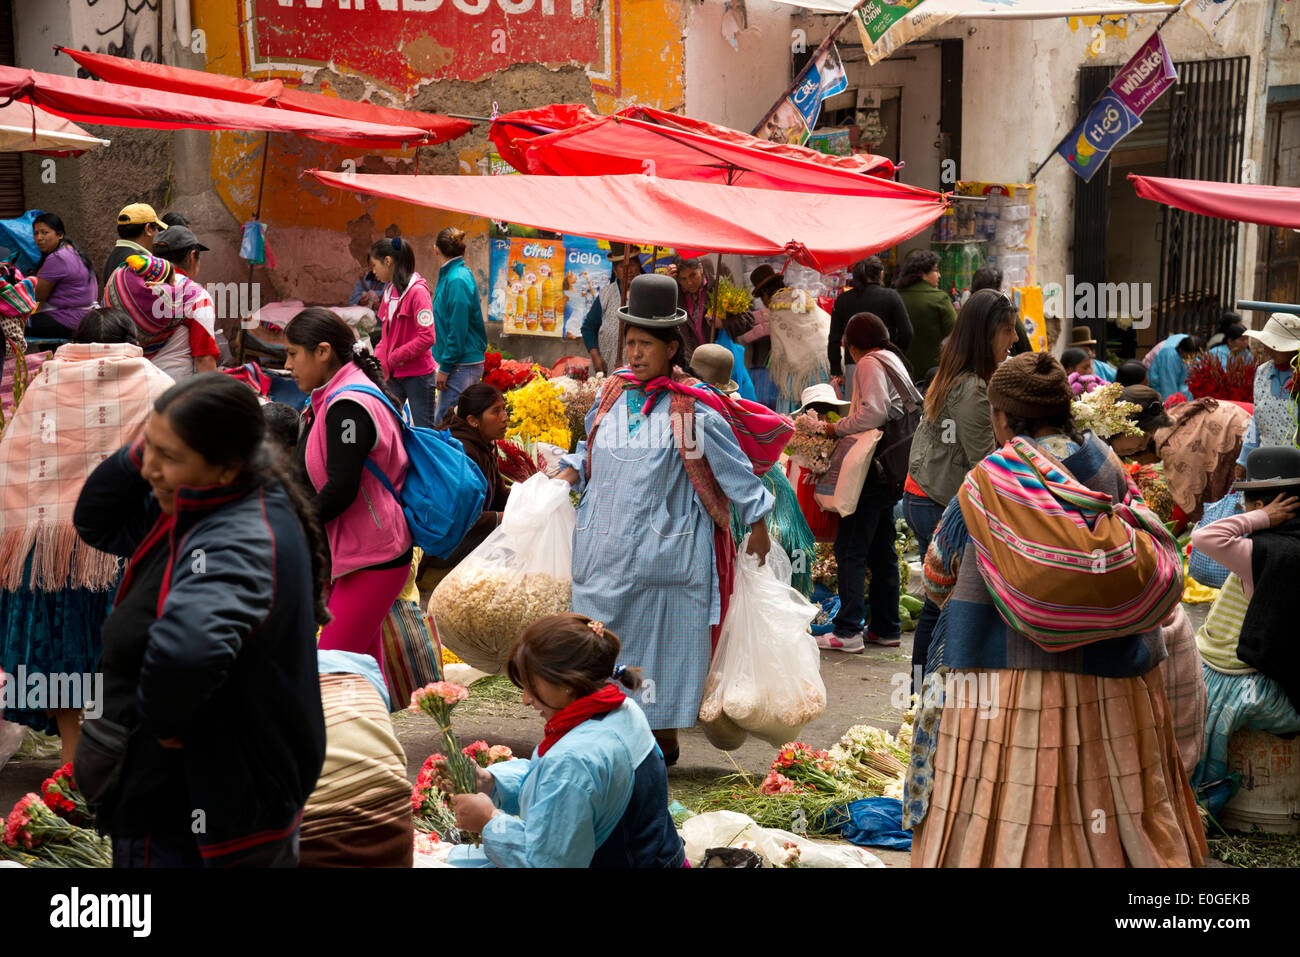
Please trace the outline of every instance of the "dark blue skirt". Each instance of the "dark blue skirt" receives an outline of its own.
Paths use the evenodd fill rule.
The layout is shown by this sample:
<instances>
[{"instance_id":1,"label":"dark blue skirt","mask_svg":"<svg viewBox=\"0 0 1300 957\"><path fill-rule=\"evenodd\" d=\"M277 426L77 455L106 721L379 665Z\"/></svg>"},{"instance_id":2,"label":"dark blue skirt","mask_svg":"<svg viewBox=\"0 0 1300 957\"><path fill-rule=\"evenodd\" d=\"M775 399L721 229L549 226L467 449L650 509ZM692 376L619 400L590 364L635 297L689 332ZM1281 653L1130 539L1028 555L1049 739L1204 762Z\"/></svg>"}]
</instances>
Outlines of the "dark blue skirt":
<instances>
[{"instance_id":1,"label":"dark blue skirt","mask_svg":"<svg viewBox=\"0 0 1300 957\"><path fill-rule=\"evenodd\" d=\"M18 665L25 666L26 674L85 674L93 671L102 650L102 626L111 609L117 586L116 582L107 590L101 592L78 587L49 592L25 587L17 591L0 590L0 666L8 676L7 681L15 682ZM3 719L22 724L48 734L57 734L57 724L45 710L5 709ZM24 568L24 582L30 579L31 555ZM22 697L22 689L15 688L19 701Z\"/></svg>"}]
</instances>

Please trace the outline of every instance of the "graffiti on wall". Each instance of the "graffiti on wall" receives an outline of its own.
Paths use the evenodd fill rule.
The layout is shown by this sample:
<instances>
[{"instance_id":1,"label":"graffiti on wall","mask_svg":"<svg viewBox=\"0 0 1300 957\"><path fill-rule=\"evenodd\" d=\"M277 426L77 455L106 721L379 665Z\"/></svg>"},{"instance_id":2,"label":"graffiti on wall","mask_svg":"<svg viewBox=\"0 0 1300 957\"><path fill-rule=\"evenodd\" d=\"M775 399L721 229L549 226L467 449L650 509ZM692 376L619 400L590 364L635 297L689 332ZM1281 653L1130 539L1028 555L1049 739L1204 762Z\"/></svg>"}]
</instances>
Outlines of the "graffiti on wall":
<instances>
[{"instance_id":1,"label":"graffiti on wall","mask_svg":"<svg viewBox=\"0 0 1300 957\"><path fill-rule=\"evenodd\" d=\"M84 0L87 13L84 18L73 17L74 28L79 35L75 37L76 44L83 50L152 62L157 62L158 23L161 0ZM90 75L80 67L76 74L84 79Z\"/></svg>"},{"instance_id":2,"label":"graffiti on wall","mask_svg":"<svg viewBox=\"0 0 1300 957\"><path fill-rule=\"evenodd\" d=\"M519 63L590 65L598 60L605 33L601 9L611 5L593 0L369 0L242 0L245 12L242 45L246 73L277 71L296 73L331 65L336 71L362 74L395 91L410 95L423 81L447 79L474 81Z\"/></svg>"}]
</instances>

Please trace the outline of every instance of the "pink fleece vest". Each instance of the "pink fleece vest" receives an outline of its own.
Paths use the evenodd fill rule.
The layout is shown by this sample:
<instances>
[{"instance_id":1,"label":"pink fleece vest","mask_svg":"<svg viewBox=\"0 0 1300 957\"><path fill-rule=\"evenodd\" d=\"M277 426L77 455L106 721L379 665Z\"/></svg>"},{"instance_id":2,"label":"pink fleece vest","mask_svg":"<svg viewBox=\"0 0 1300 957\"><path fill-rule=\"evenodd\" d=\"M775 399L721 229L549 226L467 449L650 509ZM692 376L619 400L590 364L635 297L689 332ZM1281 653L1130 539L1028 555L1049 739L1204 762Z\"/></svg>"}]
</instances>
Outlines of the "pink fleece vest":
<instances>
[{"instance_id":1,"label":"pink fleece vest","mask_svg":"<svg viewBox=\"0 0 1300 957\"><path fill-rule=\"evenodd\" d=\"M341 515L324 524L331 551L332 577L336 579L353 571L392 560L411 547L412 539L405 517L398 502L368 469L363 471L357 498ZM394 415L379 398L358 392L347 392L332 401L347 399L363 405L375 424L379 440L369 457L401 492L409 462ZM353 362L347 362L326 385L312 393L310 402L316 419L308 436L305 455L308 477L318 492L327 481L325 419L328 407L326 398L349 384L374 386L363 370Z\"/></svg>"}]
</instances>

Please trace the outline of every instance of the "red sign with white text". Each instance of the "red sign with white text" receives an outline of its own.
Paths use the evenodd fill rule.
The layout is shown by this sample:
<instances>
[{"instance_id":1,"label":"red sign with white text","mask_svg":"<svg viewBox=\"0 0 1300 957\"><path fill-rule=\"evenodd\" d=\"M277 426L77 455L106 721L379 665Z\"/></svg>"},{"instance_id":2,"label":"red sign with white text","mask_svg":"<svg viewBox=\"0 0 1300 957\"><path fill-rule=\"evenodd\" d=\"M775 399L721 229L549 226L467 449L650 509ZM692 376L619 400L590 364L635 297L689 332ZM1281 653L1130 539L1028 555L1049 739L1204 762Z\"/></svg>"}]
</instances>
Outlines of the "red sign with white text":
<instances>
[{"instance_id":1,"label":"red sign with white text","mask_svg":"<svg viewBox=\"0 0 1300 957\"><path fill-rule=\"evenodd\" d=\"M245 20L243 41L246 71L284 70L301 72L329 65L340 72L363 74L388 87L411 94L421 82L433 79L477 80L518 63L590 65L598 58L601 21L594 13L597 0L244 0Z\"/></svg>"}]
</instances>

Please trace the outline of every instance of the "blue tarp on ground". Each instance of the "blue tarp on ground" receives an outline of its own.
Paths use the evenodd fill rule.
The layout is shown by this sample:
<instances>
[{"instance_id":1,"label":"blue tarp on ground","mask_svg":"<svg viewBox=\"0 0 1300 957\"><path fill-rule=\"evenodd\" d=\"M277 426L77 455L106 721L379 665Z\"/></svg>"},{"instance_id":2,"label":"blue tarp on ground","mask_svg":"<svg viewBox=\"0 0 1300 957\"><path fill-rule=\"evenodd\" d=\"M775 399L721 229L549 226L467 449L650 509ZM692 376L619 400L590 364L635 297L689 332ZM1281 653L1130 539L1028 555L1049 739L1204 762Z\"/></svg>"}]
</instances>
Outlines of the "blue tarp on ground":
<instances>
[{"instance_id":1,"label":"blue tarp on ground","mask_svg":"<svg viewBox=\"0 0 1300 957\"><path fill-rule=\"evenodd\" d=\"M902 829L902 803L899 799L879 797L864 799L852 802L845 807L833 810L828 814L841 816L843 820L826 832L838 834L855 845L901 850L910 850L912 841L912 831Z\"/></svg>"}]
</instances>

